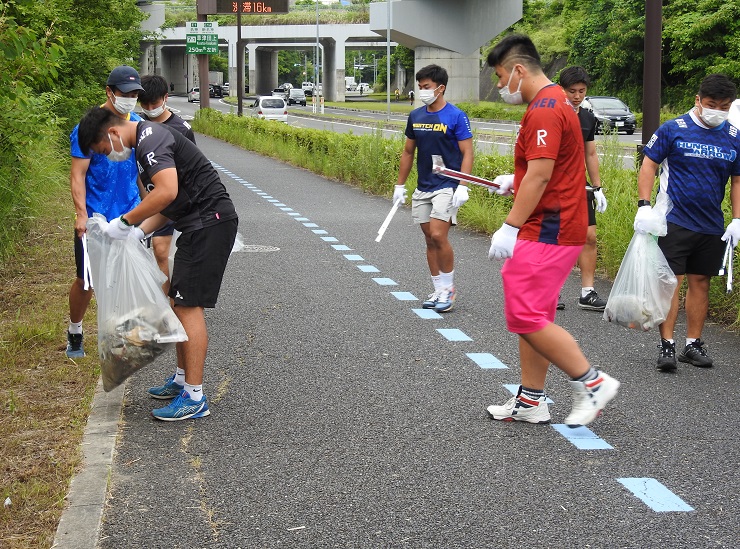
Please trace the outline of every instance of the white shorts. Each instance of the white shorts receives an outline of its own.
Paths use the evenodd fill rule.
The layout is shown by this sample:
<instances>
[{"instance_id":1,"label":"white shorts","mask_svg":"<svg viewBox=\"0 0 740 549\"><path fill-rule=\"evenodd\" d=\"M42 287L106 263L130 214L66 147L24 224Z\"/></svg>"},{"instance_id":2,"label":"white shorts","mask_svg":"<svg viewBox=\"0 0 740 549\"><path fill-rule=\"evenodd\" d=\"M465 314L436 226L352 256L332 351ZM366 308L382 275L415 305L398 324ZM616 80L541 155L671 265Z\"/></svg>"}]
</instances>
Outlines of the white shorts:
<instances>
[{"instance_id":1,"label":"white shorts","mask_svg":"<svg viewBox=\"0 0 740 549\"><path fill-rule=\"evenodd\" d=\"M412 195L412 217L415 223L420 224L430 222L431 218L438 219L447 222L451 221L452 225L456 225L456 215L458 208L452 208L452 200L455 189L449 188L446 188L431 192L422 192L416 189Z\"/></svg>"}]
</instances>

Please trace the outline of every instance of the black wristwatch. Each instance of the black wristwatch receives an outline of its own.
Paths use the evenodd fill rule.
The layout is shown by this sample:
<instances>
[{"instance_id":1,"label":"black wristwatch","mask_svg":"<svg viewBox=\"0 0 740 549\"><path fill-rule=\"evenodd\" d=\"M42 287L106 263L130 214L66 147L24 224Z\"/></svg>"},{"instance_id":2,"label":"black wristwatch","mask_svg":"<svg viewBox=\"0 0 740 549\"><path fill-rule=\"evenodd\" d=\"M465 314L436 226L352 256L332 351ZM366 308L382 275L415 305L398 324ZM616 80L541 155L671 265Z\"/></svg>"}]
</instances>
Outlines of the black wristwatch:
<instances>
[{"instance_id":1,"label":"black wristwatch","mask_svg":"<svg viewBox=\"0 0 740 549\"><path fill-rule=\"evenodd\" d=\"M650 200L640 199L637 204L638 204L638 208L640 207L647 206L651 206L651 204Z\"/></svg>"}]
</instances>

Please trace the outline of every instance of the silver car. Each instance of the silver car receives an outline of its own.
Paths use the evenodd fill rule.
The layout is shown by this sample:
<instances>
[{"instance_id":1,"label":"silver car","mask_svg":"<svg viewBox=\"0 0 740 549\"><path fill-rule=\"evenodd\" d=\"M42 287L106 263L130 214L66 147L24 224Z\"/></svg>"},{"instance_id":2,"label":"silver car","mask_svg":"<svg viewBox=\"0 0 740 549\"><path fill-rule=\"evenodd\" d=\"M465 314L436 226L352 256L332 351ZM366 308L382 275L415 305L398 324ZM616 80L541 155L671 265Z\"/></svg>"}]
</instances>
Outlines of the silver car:
<instances>
[{"instance_id":1,"label":"silver car","mask_svg":"<svg viewBox=\"0 0 740 549\"><path fill-rule=\"evenodd\" d=\"M257 118L268 120L276 120L282 122L287 123L287 116L288 112L285 99L277 97L264 96L256 99L251 109L251 116Z\"/></svg>"}]
</instances>

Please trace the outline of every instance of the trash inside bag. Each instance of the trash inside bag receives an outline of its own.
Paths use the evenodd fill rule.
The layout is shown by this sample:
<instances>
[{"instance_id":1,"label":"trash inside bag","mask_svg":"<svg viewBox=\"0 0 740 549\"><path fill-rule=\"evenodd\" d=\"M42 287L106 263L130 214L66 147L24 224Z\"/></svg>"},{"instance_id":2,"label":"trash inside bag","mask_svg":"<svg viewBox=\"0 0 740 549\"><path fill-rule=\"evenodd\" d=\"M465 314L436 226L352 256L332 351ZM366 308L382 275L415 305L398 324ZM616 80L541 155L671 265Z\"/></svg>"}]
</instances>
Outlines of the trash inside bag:
<instances>
[{"instance_id":1,"label":"trash inside bag","mask_svg":"<svg viewBox=\"0 0 740 549\"><path fill-rule=\"evenodd\" d=\"M111 391L135 372L150 363L178 342L187 340L187 336L162 289L162 284L166 279L153 258L141 243L133 237L123 240L113 240L105 234L106 219L96 214L87 222L88 250L97 303L98 321L98 347L104 391Z\"/></svg>"}]
</instances>

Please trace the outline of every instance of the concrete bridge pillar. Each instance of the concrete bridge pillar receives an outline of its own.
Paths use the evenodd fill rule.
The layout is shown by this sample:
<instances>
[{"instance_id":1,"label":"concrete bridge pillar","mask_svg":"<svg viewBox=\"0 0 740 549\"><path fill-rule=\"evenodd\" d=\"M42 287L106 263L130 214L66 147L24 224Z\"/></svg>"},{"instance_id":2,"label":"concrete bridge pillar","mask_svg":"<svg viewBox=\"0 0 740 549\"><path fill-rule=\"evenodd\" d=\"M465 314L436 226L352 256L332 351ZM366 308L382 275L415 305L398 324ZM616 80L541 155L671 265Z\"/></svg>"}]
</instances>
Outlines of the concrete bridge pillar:
<instances>
[{"instance_id":1,"label":"concrete bridge pillar","mask_svg":"<svg viewBox=\"0 0 740 549\"><path fill-rule=\"evenodd\" d=\"M249 78L250 94L266 95L270 95L271 91L278 86L278 52L270 49L262 48L254 44L248 44L249 58Z\"/></svg>"},{"instance_id":2,"label":"concrete bridge pillar","mask_svg":"<svg viewBox=\"0 0 740 549\"><path fill-rule=\"evenodd\" d=\"M344 101L346 88L345 83L345 57L346 47L344 41L332 41L330 42L322 42L323 48L322 92L327 101Z\"/></svg>"},{"instance_id":3,"label":"concrete bridge pillar","mask_svg":"<svg viewBox=\"0 0 740 549\"><path fill-rule=\"evenodd\" d=\"M415 73L426 65L436 64L448 70L449 79L445 94L445 99L453 103L464 102L477 102L479 90L480 56L478 52L468 55L462 55L452 51L434 47L420 46L415 51ZM415 103L418 103L418 88L414 82L415 96Z\"/></svg>"}]
</instances>

